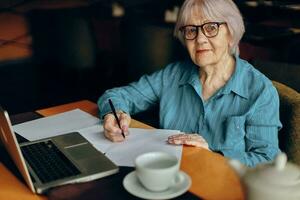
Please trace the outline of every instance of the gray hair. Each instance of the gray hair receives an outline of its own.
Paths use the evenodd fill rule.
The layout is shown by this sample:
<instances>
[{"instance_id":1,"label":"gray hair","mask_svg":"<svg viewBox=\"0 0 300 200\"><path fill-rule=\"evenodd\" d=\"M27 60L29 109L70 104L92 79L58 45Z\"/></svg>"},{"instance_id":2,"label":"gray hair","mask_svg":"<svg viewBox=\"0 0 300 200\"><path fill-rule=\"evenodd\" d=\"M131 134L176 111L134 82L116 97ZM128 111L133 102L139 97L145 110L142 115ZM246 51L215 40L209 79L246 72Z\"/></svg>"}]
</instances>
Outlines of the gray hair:
<instances>
[{"instance_id":1,"label":"gray hair","mask_svg":"<svg viewBox=\"0 0 300 200\"><path fill-rule=\"evenodd\" d=\"M239 54L239 50L238 46L241 39L245 31L244 21L240 12L235 3L231 0L186 0L181 7L174 31L174 36L178 38L185 47L185 41L181 32L179 29L186 24L188 20L192 15L192 13L198 13L203 14L203 16L210 20L218 22L226 22L229 29L230 34L232 38L231 53L234 54Z\"/></svg>"}]
</instances>

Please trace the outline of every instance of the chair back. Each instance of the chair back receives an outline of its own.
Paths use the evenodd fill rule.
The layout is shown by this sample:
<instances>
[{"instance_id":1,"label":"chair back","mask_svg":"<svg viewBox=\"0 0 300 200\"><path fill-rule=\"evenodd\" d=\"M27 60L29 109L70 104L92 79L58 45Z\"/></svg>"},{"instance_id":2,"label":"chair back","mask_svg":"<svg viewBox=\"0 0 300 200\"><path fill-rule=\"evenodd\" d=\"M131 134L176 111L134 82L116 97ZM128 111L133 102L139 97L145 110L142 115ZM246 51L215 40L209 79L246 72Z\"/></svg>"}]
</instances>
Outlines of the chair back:
<instances>
[{"instance_id":1,"label":"chair back","mask_svg":"<svg viewBox=\"0 0 300 200\"><path fill-rule=\"evenodd\" d=\"M272 81L278 92L280 100L280 119L284 127L279 131L279 143L280 149L286 153L290 161L300 165L300 94L296 91L289 87L281 83L274 81Z\"/></svg>"}]
</instances>

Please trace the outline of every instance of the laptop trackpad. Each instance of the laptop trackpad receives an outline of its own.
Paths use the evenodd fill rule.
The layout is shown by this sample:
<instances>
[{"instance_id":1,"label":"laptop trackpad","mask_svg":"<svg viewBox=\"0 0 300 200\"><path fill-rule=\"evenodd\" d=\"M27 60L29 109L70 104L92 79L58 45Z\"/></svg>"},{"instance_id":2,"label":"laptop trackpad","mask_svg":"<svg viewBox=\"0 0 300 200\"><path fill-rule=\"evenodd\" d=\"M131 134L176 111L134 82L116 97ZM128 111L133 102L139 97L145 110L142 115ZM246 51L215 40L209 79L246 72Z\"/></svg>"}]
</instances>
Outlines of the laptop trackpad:
<instances>
[{"instance_id":1,"label":"laptop trackpad","mask_svg":"<svg viewBox=\"0 0 300 200\"><path fill-rule=\"evenodd\" d=\"M95 149L90 143L86 143L81 145L77 145L76 147L66 148L65 149L66 152L71 158L79 167L82 172L87 174L104 171L111 170L117 167L104 155L100 152Z\"/></svg>"},{"instance_id":2,"label":"laptop trackpad","mask_svg":"<svg viewBox=\"0 0 300 200\"><path fill-rule=\"evenodd\" d=\"M72 159L77 160L84 159L90 157L96 156L100 154L99 151L98 152L95 148L94 149L90 143L81 143L83 144L78 144L73 146L69 146L64 148L64 151L72 157Z\"/></svg>"}]
</instances>

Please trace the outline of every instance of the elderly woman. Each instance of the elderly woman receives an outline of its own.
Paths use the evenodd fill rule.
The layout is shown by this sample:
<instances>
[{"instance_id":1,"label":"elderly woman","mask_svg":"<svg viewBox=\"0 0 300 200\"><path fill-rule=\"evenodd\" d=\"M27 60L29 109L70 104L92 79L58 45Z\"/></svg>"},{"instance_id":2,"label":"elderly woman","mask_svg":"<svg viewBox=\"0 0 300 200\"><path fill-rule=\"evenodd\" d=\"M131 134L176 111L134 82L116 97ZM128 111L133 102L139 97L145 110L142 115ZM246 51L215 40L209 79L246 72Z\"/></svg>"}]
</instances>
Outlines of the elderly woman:
<instances>
[{"instance_id":1,"label":"elderly woman","mask_svg":"<svg viewBox=\"0 0 300 200\"><path fill-rule=\"evenodd\" d=\"M238 44L244 32L244 25L241 14L232 0L186 0L181 8L174 32L176 37L181 41L186 48L190 56L190 60L170 64L161 70L149 75L142 76L139 81L124 87L116 88L106 91L100 98L98 102L100 114L104 121L105 137L114 142L124 141L121 131L128 135L128 126L130 122L130 115L143 111L154 105L159 103L160 128L181 130L182 134L174 135L168 138L169 144L182 144L204 148L222 153L226 157L237 159L249 166L255 166L256 164L272 160L280 150L278 146L278 130L281 126L279 119L279 101L277 91L266 77L246 61L239 58ZM114 103L119 117L122 130L118 126L114 117L110 112L108 101L109 97Z\"/></svg>"}]
</instances>

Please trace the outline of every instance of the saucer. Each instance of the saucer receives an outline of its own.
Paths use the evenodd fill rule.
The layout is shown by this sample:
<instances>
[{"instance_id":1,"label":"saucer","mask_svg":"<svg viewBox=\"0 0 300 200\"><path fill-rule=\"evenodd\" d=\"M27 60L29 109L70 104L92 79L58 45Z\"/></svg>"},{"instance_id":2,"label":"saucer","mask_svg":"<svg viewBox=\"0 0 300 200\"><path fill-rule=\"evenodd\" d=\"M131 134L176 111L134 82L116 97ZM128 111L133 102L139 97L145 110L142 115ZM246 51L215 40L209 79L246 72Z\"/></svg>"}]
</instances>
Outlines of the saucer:
<instances>
[{"instance_id":1,"label":"saucer","mask_svg":"<svg viewBox=\"0 0 300 200\"><path fill-rule=\"evenodd\" d=\"M164 191L159 192L155 192L147 190L138 180L136 175L136 171L134 171L128 174L127 174L123 181L123 185L128 192L137 197L139 197L145 199L154 199L152 200L161 199L168 199L176 197L184 193L188 190L191 185L191 178L185 172L181 171L180 170L178 174L175 181L176 181L170 188Z\"/></svg>"}]
</instances>

